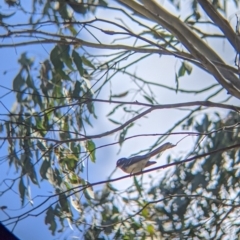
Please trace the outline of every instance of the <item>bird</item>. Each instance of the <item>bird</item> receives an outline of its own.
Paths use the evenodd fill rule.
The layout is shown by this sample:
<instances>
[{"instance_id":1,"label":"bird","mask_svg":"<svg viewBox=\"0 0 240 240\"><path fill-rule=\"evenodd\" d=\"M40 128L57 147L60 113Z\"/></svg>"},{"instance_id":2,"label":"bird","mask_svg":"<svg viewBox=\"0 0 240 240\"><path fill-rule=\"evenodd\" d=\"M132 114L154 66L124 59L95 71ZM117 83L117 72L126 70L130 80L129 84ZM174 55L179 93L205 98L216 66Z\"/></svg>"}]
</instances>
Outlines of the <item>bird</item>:
<instances>
[{"instance_id":1,"label":"bird","mask_svg":"<svg viewBox=\"0 0 240 240\"><path fill-rule=\"evenodd\" d=\"M156 161L149 161L150 158L154 156L167 149L171 148L175 146L174 144L168 142L164 144L152 151L144 155L141 155L128 158L121 158L117 161L116 166L126 173L133 174L140 172L145 168L150 166L156 163Z\"/></svg>"}]
</instances>

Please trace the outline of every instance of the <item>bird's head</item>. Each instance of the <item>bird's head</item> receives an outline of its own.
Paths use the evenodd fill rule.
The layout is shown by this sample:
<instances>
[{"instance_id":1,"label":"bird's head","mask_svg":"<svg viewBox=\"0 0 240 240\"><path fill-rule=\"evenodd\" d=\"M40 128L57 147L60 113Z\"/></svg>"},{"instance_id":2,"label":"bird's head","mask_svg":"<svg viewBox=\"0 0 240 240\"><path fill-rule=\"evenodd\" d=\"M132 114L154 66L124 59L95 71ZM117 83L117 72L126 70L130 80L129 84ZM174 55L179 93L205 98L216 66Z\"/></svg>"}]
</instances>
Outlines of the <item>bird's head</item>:
<instances>
[{"instance_id":1,"label":"bird's head","mask_svg":"<svg viewBox=\"0 0 240 240\"><path fill-rule=\"evenodd\" d=\"M124 165L127 159L128 158L121 158L117 161L116 166L119 167L120 167Z\"/></svg>"}]
</instances>

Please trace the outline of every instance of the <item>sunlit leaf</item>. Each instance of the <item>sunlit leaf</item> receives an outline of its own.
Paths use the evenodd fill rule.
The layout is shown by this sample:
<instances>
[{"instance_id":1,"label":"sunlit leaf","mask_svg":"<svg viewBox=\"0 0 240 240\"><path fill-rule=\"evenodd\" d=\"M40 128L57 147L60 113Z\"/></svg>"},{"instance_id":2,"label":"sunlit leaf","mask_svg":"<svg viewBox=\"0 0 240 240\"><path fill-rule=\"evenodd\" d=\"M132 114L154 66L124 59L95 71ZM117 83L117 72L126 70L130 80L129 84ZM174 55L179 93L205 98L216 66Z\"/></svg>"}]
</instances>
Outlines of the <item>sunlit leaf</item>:
<instances>
[{"instance_id":1,"label":"sunlit leaf","mask_svg":"<svg viewBox=\"0 0 240 240\"><path fill-rule=\"evenodd\" d=\"M179 67L178 75L176 76L181 77L185 75L185 73L186 69L184 64L183 62L180 68Z\"/></svg>"},{"instance_id":2,"label":"sunlit leaf","mask_svg":"<svg viewBox=\"0 0 240 240\"><path fill-rule=\"evenodd\" d=\"M146 219L148 219L149 215L149 212L147 207L143 208L142 212L141 210L142 216Z\"/></svg>"},{"instance_id":3,"label":"sunlit leaf","mask_svg":"<svg viewBox=\"0 0 240 240\"><path fill-rule=\"evenodd\" d=\"M90 158L92 162L95 162L96 159L95 154L95 147L96 149L95 144L92 140L88 140L86 143L86 148L89 154L90 154Z\"/></svg>"},{"instance_id":4,"label":"sunlit leaf","mask_svg":"<svg viewBox=\"0 0 240 240\"><path fill-rule=\"evenodd\" d=\"M192 67L188 62L184 61L184 63L183 63L186 70L189 76L190 73L191 75L192 70Z\"/></svg>"},{"instance_id":5,"label":"sunlit leaf","mask_svg":"<svg viewBox=\"0 0 240 240\"><path fill-rule=\"evenodd\" d=\"M147 228L146 229L148 233L152 236L154 235L155 231L154 226L152 225L147 225Z\"/></svg>"},{"instance_id":6,"label":"sunlit leaf","mask_svg":"<svg viewBox=\"0 0 240 240\"><path fill-rule=\"evenodd\" d=\"M94 199L95 197L95 196L92 186L88 186L84 191L84 194L87 199Z\"/></svg>"}]
</instances>

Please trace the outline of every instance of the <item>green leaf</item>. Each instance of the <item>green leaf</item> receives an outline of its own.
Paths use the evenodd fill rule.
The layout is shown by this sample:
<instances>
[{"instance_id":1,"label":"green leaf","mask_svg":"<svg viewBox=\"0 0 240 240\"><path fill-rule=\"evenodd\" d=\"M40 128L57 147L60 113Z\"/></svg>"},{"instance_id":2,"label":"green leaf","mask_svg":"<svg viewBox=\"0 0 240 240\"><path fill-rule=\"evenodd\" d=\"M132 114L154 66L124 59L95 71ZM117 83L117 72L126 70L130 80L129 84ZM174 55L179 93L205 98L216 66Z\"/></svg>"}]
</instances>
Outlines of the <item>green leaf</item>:
<instances>
[{"instance_id":1,"label":"green leaf","mask_svg":"<svg viewBox=\"0 0 240 240\"><path fill-rule=\"evenodd\" d=\"M75 36L78 34L78 33L75 28L71 25L69 25L68 28L74 37Z\"/></svg>"},{"instance_id":2,"label":"green leaf","mask_svg":"<svg viewBox=\"0 0 240 240\"><path fill-rule=\"evenodd\" d=\"M70 1L68 1L68 6L69 4L74 11L75 12L80 14L84 14L82 15L86 14L87 10L88 9L84 7L84 4L76 4L74 1L73 3Z\"/></svg>"},{"instance_id":3,"label":"green leaf","mask_svg":"<svg viewBox=\"0 0 240 240\"><path fill-rule=\"evenodd\" d=\"M77 161L74 159L70 157L71 158L65 157L63 158L61 158L61 162L62 166L66 167L69 169L67 170L74 171L77 166Z\"/></svg>"},{"instance_id":4,"label":"green leaf","mask_svg":"<svg viewBox=\"0 0 240 240\"><path fill-rule=\"evenodd\" d=\"M119 108L125 104L120 104L118 105L114 108L113 109L107 116L109 116L115 113L115 111Z\"/></svg>"},{"instance_id":5,"label":"green leaf","mask_svg":"<svg viewBox=\"0 0 240 240\"><path fill-rule=\"evenodd\" d=\"M122 125L122 123L121 123L109 118L108 120L115 124L120 125Z\"/></svg>"},{"instance_id":6,"label":"green leaf","mask_svg":"<svg viewBox=\"0 0 240 240\"><path fill-rule=\"evenodd\" d=\"M48 179L46 175L47 172L49 167L50 167L50 163L49 160L43 160L43 162L40 169L40 174L42 178L47 180Z\"/></svg>"},{"instance_id":7,"label":"green leaf","mask_svg":"<svg viewBox=\"0 0 240 240\"><path fill-rule=\"evenodd\" d=\"M8 14L4 14L0 13L0 21L2 21L2 19L11 17L12 16L16 13L14 11L13 13L6 15Z\"/></svg>"},{"instance_id":8,"label":"green leaf","mask_svg":"<svg viewBox=\"0 0 240 240\"><path fill-rule=\"evenodd\" d=\"M71 80L68 74L64 73L66 72L61 69L56 69L56 73L63 79L66 80Z\"/></svg>"},{"instance_id":9,"label":"green leaf","mask_svg":"<svg viewBox=\"0 0 240 240\"><path fill-rule=\"evenodd\" d=\"M72 184L76 184L80 185L81 183L81 179L77 174L73 173L69 176L70 183Z\"/></svg>"},{"instance_id":10,"label":"green leaf","mask_svg":"<svg viewBox=\"0 0 240 240\"><path fill-rule=\"evenodd\" d=\"M70 11L68 11L67 7L67 3L66 5L65 1L59 1L59 9L61 9L58 13L60 14L63 19L70 19Z\"/></svg>"},{"instance_id":11,"label":"green leaf","mask_svg":"<svg viewBox=\"0 0 240 240\"><path fill-rule=\"evenodd\" d=\"M125 128L124 129L120 134L119 139L119 143L121 146L129 129L130 128L135 125L133 124L135 123L132 123L130 124Z\"/></svg>"},{"instance_id":12,"label":"green leaf","mask_svg":"<svg viewBox=\"0 0 240 240\"><path fill-rule=\"evenodd\" d=\"M152 236L154 235L155 231L154 227L152 226L154 225L147 225L147 228L146 229L148 233Z\"/></svg>"},{"instance_id":13,"label":"green leaf","mask_svg":"<svg viewBox=\"0 0 240 240\"><path fill-rule=\"evenodd\" d=\"M42 119L36 116L35 119L36 123L36 127L38 131L41 135L43 138L47 132L44 126L43 125ZM39 145L37 146L42 150L43 148ZM41 142L42 146L43 146L43 145ZM37 143L39 144L41 143Z\"/></svg>"},{"instance_id":14,"label":"green leaf","mask_svg":"<svg viewBox=\"0 0 240 240\"><path fill-rule=\"evenodd\" d=\"M149 212L147 207L143 208L143 209L141 213L144 218L147 219L149 218Z\"/></svg>"},{"instance_id":15,"label":"green leaf","mask_svg":"<svg viewBox=\"0 0 240 240\"><path fill-rule=\"evenodd\" d=\"M72 54L73 60L81 76L83 76L84 72L84 70L82 64L82 60L78 53L74 50L73 50Z\"/></svg>"},{"instance_id":16,"label":"green leaf","mask_svg":"<svg viewBox=\"0 0 240 240\"><path fill-rule=\"evenodd\" d=\"M27 57L27 53L25 52L23 53L22 53L19 59L18 60L18 61L24 68L28 70L33 64L34 62L34 58L31 58Z\"/></svg>"},{"instance_id":17,"label":"green leaf","mask_svg":"<svg viewBox=\"0 0 240 240\"><path fill-rule=\"evenodd\" d=\"M82 59L83 64L95 70L95 66L90 62L92 61L90 61L84 56L81 57Z\"/></svg>"},{"instance_id":18,"label":"green leaf","mask_svg":"<svg viewBox=\"0 0 240 240\"><path fill-rule=\"evenodd\" d=\"M20 91L22 86L25 84L25 81L21 75L21 73L18 73L16 77L14 78L13 83L13 90L16 91Z\"/></svg>"},{"instance_id":19,"label":"green leaf","mask_svg":"<svg viewBox=\"0 0 240 240\"><path fill-rule=\"evenodd\" d=\"M32 171L28 173L30 174L28 174L30 178L33 183L39 186L36 173L34 167L32 163Z\"/></svg>"},{"instance_id":20,"label":"green leaf","mask_svg":"<svg viewBox=\"0 0 240 240\"><path fill-rule=\"evenodd\" d=\"M95 116L95 111L93 102L88 102L87 105L87 107L90 113L93 114L94 117L97 118L96 114Z\"/></svg>"},{"instance_id":21,"label":"green leaf","mask_svg":"<svg viewBox=\"0 0 240 240\"><path fill-rule=\"evenodd\" d=\"M99 0L99 5L106 7L109 5L103 0Z\"/></svg>"},{"instance_id":22,"label":"green leaf","mask_svg":"<svg viewBox=\"0 0 240 240\"><path fill-rule=\"evenodd\" d=\"M185 74L186 69L184 63L185 62L183 62L178 72L178 77L184 76Z\"/></svg>"},{"instance_id":23,"label":"green leaf","mask_svg":"<svg viewBox=\"0 0 240 240\"><path fill-rule=\"evenodd\" d=\"M115 186L114 188L112 184L108 183L107 186L111 191L116 192L119 190L115 188Z\"/></svg>"},{"instance_id":24,"label":"green leaf","mask_svg":"<svg viewBox=\"0 0 240 240\"><path fill-rule=\"evenodd\" d=\"M46 213L45 222L46 226L48 223L49 225L50 223L49 230L51 230L52 234L55 235L55 233L57 226L55 219L55 216L54 211L51 206L50 206L47 211Z\"/></svg>"},{"instance_id":25,"label":"green leaf","mask_svg":"<svg viewBox=\"0 0 240 240\"><path fill-rule=\"evenodd\" d=\"M188 62L184 61L184 66L188 74L189 75L190 75L192 71L192 67Z\"/></svg>"},{"instance_id":26,"label":"green leaf","mask_svg":"<svg viewBox=\"0 0 240 240\"><path fill-rule=\"evenodd\" d=\"M149 102L152 104L154 104L153 99L149 98L148 96L144 95L143 97Z\"/></svg>"},{"instance_id":27,"label":"green leaf","mask_svg":"<svg viewBox=\"0 0 240 240\"><path fill-rule=\"evenodd\" d=\"M36 89L34 85L31 77L29 73L26 80L26 84L29 88Z\"/></svg>"},{"instance_id":28,"label":"green leaf","mask_svg":"<svg viewBox=\"0 0 240 240\"><path fill-rule=\"evenodd\" d=\"M77 82L76 80L74 88L72 95L73 98L79 99L79 97L81 90L81 84L78 80Z\"/></svg>"},{"instance_id":29,"label":"green leaf","mask_svg":"<svg viewBox=\"0 0 240 240\"><path fill-rule=\"evenodd\" d=\"M59 201L61 208L61 210L64 212L68 212L66 213L70 212L69 208L69 204L67 199L66 194L59 194Z\"/></svg>"},{"instance_id":30,"label":"green leaf","mask_svg":"<svg viewBox=\"0 0 240 240\"><path fill-rule=\"evenodd\" d=\"M22 207L24 204L25 198L26 188L23 181L23 178L20 178L19 185L19 191L21 199Z\"/></svg>"},{"instance_id":31,"label":"green leaf","mask_svg":"<svg viewBox=\"0 0 240 240\"><path fill-rule=\"evenodd\" d=\"M124 92L120 94L116 94L111 96L113 98L120 98L124 97L128 95L129 91L125 91L127 92Z\"/></svg>"},{"instance_id":32,"label":"green leaf","mask_svg":"<svg viewBox=\"0 0 240 240\"><path fill-rule=\"evenodd\" d=\"M134 179L134 184L140 196L142 195L142 189L140 184L139 184L137 179L135 175L133 179Z\"/></svg>"},{"instance_id":33,"label":"green leaf","mask_svg":"<svg viewBox=\"0 0 240 240\"><path fill-rule=\"evenodd\" d=\"M89 185L84 191L84 195L88 200L93 199L95 199L95 195L93 189L91 185ZM87 181L84 181L85 185L86 183L89 184Z\"/></svg>"},{"instance_id":34,"label":"green leaf","mask_svg":"<svg viewBox=\"0 0 240 240\"><path fill-rule=\"evenodd\" d=\"M95 163L96 158L95 157L95 147L96 149L94 142L92 140L88 140L86 144L86 148L90 155L90 157L91 161Z\"/></svg>"},{"instance_id":35,"label":"green leaf","mask_svg":"<svg viewBox=\"0 0 240 240\"><path fill-rule=\"evenodd\" d=\"M43 105L42 103L42 99L38 91L35 89L33 93L33 98L32 96L35 106L38 104L40 107L41 109Z\"/></svg>"},{"instance_id":36,"label":"green leaf","mask_svg":"<svg viewBox=\"0 0 240 240\"><path fill-rule=\"evenodd\" d=\"M47 150L46 146L41 142L43 141L37 140L37 147L43 152L45 152Z\"/></svg>"},{"instance_id":37,"label":"green leaf","mask_svg":"<svg viewBox=\"0 0 240 240\"><path fill-rule=\"evenodd\" d=\"M66 65L70 70L74 71L72 59L69 53L70 51L70 46L68 45L61 45L59 46L61 59Z\"/></svg>"},{"instance_id":38,"label":"green leaf","mask_svg":"<svg viewBox=\"0 0 240 240\"><path fill-rule=\"evenodd\" d=\"M89 117L85 116L86 117L82 118L89 126L93 127L93 126L90 121Z\"/></svg>"},{"instance_id":39,"label":"green leaf","mask_svg":"<svg viewBox=\"0 0 240 240\"><path fill-rule=\"evenodd\" d=\"M179 80L177 74L175 74L176 90L175 91L177 94L179 87Z\"/></svg>"},{"instance_id":40,"label":"green leaf","mask_svg":"<svg viewBox=\"0 0 240 240\"><path fill-rule=\"evenodd\" d=\"M64 66L62 60L61 62L60 56L61 50L57 44L53 49L50 54L50 59L53 65L56 70L60 70L63 69Z\"/></svg>"},{"instance_id":41,"label":"green leaf","mask_svg":"<svg viewBox=\"0 0 240 240\"><path fill-rule=\"evenodd\" d=\"M47 180L51 183L50 184L54 185L55 187L56 183L56 178L53 170L50 166L47 170L46 175Z\"/></svg>"}]
</instances>

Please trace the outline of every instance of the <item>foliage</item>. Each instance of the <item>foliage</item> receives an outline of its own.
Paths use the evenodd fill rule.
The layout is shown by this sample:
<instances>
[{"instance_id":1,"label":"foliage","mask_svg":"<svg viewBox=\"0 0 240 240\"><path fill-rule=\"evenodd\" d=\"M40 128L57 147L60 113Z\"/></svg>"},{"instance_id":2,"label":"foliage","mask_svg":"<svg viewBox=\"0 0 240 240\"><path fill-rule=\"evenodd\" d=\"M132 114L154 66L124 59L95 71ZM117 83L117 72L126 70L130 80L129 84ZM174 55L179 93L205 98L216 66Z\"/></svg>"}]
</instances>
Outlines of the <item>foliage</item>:
<instances>
[{"instance_id":1,"label":"foliage","mask_svg":"<svg viewBox=\"0 0 240 240\"><path fill-rule=\"evenodd\" d=\"M0 130L3 149L7 147L8 153L6 158L2 157L15 172L15 178L5 185L7 176L2 177L1 195L6 195L11 189L18 189L22 211L13 216L6 206L0 206L7 215L1 221L8 226L15 226L18 222L30 217L45 214L45 223L53 235L62 233L67 228L75 228L86 239L236 239L240 236L239 211L240 144L238 107L232 104L240 99L240 90L238 62L239 55L238 20L234 31L227 20L227 6L234 3L237 8L239 1L190 1L191 12L185 19L172 14L153 0L133 1L128 0L108 1L104 0L94 1L42 1L32 0L32 8L29 12L24 2L9 0L4 2L11 11L0 11L1 24L5 31L1 36L3 43L0 48L24 49L18 59L19 70L12 80L12 88L2 87L8 92L2 96L2 104L7 112L1 120ZM86 176L95 174L88 170L88 163L99 164L103 160L97 157L98 149L115 144L124 147L129 139L154 136L154 145L145 140L147 150L151 150L169 138L176 135L183 137L194 137L194 144L189 146L185 155L180 152L175 156L168 153L167 164L151 170L147 170L141 175L113 178L113 172L107 179L93 183ZM155 55L164 60L168 56L177 58L175 81L167 85L157 78L156 82L134 72L137 65L146 67L144 61ZM153 133L141 131L138 124L140 120L152 113L159 113L164 109L173 109L176 118L173 125L163 133L158 131ZM236 56L235 66L228 66L215 50L211 38L224 39ZM185 86L181 79L191 78L194 69L203 70L214 79L208 86L199 85L193 90ZM30 190L34 185L41 188L43 181L47 182L54 188L54 194L46 196L39 204L35 204ZM200 96L196 101L169 103L158 97L159 88L164 95L168 91L176 97L180 95L189 100L193 97ZM5 106L4 97L11 93L15 94L16 100L11 110ZM122 193L114 183L124 179L129 179L130 183ZM33 45L44 51L44 59L27 48ZM15 22L18 13L25 13L29 18L24 22ZM180 1L169 1L178 13L182 13ZM111 143L107 145L99 144L99 139L110 139ZM180 108L186 110L187 114L182 117L176 112ZM110 129L101 127L103 119L107 119ZM107 116L101 116L100 106L109 111ZM124 91L118 92L119 78ZM27 203L33 205L29 210L24 210ZM107 16L111 14L118 16L114 20ZM137 128L138 134L132 135L133 130ZM209 32L205 32L204 26L209 26ZM160 169L165 169L164 174L160 174ZM146 181L146 173L151 173ZM149 126L153 123L147 119Z\"/></svg>"}]
</instances>

